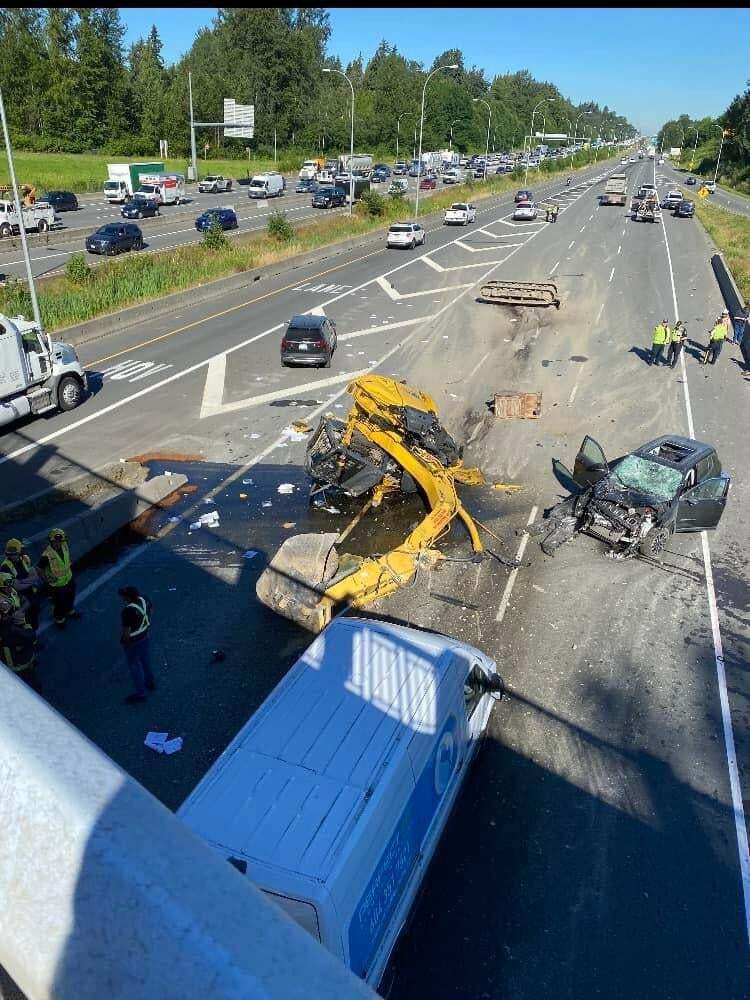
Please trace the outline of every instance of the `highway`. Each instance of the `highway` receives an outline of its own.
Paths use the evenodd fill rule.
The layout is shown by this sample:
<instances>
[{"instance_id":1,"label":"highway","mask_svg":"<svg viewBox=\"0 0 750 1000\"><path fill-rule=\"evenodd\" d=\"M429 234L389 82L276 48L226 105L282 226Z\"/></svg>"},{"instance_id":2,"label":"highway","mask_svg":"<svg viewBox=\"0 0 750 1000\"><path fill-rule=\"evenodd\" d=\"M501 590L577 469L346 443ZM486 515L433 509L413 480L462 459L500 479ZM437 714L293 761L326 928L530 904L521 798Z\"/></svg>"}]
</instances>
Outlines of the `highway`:
<instances>
[{"instance_id":1,"label":"highway","mask_svg":"<svg viewBox=\"0 0 750 1000\"><path fill-rule=\"evenodd\" d=\"M307 509L302 439L289 431L292 421L346 413L349 378L371 369L403 379L435 396L443 421L490 481L520 483L523 491L509 496L488 486L462 491L465 504L496 535L491 548L507 561L520 556L518 571L491 556L476 565L459 526L443 548L450 558L372 610L391 619L461 637L496 658L511 693L493 712L489 739L469 776L387 977L391 999L431 998L729 1000L748 996L749 868L742 802L748 796L748 571L743 517L750 484L750 451L740 414L746 388L731 344L713 368L696 363L708 329L723 305L709 265L708 240L697 222L665 215L661 226L632 222L623 209L597 205L604 178L621 167L610 160L579 174L569 190L558 180L532 186L538 197L557 196L562 207L557 224L513 222L510 195L480 202L475 226L451 230L430 219L423 251L386 251L382 237L329 261L272 277L257 294L235 293L88 344L79 350L96 391L79 410L16 427L0 436L0 472L8 502L121 458L152 452L154 469L185 470L198 491L149 522L150 542L120 546L87 561L78 578L85 619L61 633L49 634L41 670L48 700L168 806L176 808L310 639L257 604L253 591L258 575L285 536L304 530L341 530L349 515ZM562 494L552 472L553 458L571 465L582 438L589 433L614 457L668 431L714 443L733 487L718 531L675 538L661 563L605 560L601 543L581 536L548 558L522 531ZM118 589L131 582L154 599L154 658L159 687L145 706L123 706L128 684L118 649ZM330 371L281 369L278 340L291 314L318 308L335 319L341 340ZM477 287L486 276L557 281L562 300L559 311L506 309L476 302ZM387 502L349 539L353 551L383 551L420 515L413 500ZM648 367L644 361L655 322L679 315L688 325L689 346L678 369ZM486 405L501 388L543 392L539 421L499 422ZM184 751L166 761L141 746L149 728L183 734ZM629 164L631 187L655 179L653 162ZM197 512L219 510L219 529L189 529ZM216 647L227 653L224 663L211 662Z\"/></svg>"},{"instance_id":2,"label":"highway","mask_svg":"<svg viewBox=\"0 0 750 1000\"><path fill-rule=\"evenodd\" d=\"M195 229L195 219L208 208L215 206L230 206L237 212L238 230L228 231L228 237L265 229L272 214L278 211L285 212L293 224L347 211L347 209L326 209L312 208L312 194L295 192L296 177L288 176L285 195L267 200L249 199L246 186L234 185L229 193L207 194L191 193L188 201L180 205L164 205L158 218L128 220L140 226L144 236L144 253L161 251L200 241L204 236ZM120 204L108 204L102 195L99 200L85 200L78 211L60 213L61 226L42 237L32 232L30 253L33 273L38 278L62 273L72 253L84 252L90 266L98 266L107 258L87 253L85 249L85 237L107 223L123 221ZM25 278L26 273L19 237L0 241L0 274ZM416 182L415 178L407 178L409 186L408 194L413 198ZM385 195L389 186L387 182L372 188ZM433 191L423 191L419 198L428 200ZM85 231L79 235L69 234L72 229Z\"/></svg>"},{"instance_id":3,"label":"highway","mask_svg":"<svg viewBox=\"0 0 750 1000\"><path fill-rule=\"evenodd\" d=\"M657 167L657 181L661 177L664 183L669 184L675 182L683 188L693 200L696 196L701 183L701 178L682 168L677 169L668 160L662 165ZM717 205L733 213L750 217L750 198L717 186L715 192L708 197L709 204ZM688 186L684 183L689 176L694 176L697 182L695 186Z\"/></svg>"}]
</instances>

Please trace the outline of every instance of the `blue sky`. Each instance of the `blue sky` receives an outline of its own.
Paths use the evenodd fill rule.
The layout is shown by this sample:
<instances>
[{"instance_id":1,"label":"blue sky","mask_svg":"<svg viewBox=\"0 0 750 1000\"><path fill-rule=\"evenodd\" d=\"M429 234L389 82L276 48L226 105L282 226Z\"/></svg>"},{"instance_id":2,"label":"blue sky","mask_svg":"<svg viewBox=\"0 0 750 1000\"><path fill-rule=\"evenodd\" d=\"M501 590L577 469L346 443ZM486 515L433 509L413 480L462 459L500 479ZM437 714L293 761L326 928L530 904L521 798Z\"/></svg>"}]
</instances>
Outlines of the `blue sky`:
<instances>
[{"instance_id":1,"label":"blue sky","mask_svg":"<svg viewBox=\"0 0 750 1000\"><path fill-rule=\"evenodd\" d=\"M679 27L686 19L686 8L567 8L534 8L531 14L525 9L442 8L436 17L430 17L431 8L364 7L331 9L332 34L328 49L346 62L361 53L366 60L384 37L408 57L429 64L441 52L450 47L462 49L467 64L483 67L490 78L495 74L527 68L535 77L553 82L573 102L593 99L609 106L647 133L655 131L664 121L683 113L696 117L719 115L736 94L744 90L750 75L750 12L739 8L715 8L687 18L687 31ZM217 8L182 8L176 18L174 8L121 8L129 42L146 33L155 22L164 42L164 58L172 62L188 49L199 27L209 26Z\"/></svg>"}]
</instances>

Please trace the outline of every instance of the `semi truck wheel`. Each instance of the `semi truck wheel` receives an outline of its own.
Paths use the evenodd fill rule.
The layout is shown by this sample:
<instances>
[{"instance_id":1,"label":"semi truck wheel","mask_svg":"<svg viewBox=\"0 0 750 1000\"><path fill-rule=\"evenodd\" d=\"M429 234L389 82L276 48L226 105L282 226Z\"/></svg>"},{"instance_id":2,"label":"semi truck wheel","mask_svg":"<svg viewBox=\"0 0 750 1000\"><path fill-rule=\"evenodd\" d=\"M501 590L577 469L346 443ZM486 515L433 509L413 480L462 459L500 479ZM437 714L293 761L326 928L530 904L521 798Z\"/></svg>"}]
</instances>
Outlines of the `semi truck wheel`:
<instances>
[{"instance_id":1,"label":"semi truck wheel","mask_svg":"<svg viewBox=\"0 0 750 1000\"><path fill-rule=\"evenodd\" d=\"M78 379L70 375L62 377L58 385L58 405L60 410L64 412L72 410L79 405L83 397L83 392L82 387Z\"/></svg>"},{"instance_id":2,"label":"semi truck wheel","mask_svg":"<svg viewBox=\"0 0 750 1000\"><path fill-rule=\"evenodd\" d=\"M12 232L11 228L9 224L5 223L0 226L0 237L7 237L11 236Z\"/></svg>"},{"instance_id":3,"label":"semi truck wheel","mask_svg":"<svg viewBox=\"0 0 750 1000\"><path fill-rule=\"evenodd\" d=\"M49 225L46 220L43 219L38 222L38 232L41 233L48 231Z\"/></svg>"}]
</instances>

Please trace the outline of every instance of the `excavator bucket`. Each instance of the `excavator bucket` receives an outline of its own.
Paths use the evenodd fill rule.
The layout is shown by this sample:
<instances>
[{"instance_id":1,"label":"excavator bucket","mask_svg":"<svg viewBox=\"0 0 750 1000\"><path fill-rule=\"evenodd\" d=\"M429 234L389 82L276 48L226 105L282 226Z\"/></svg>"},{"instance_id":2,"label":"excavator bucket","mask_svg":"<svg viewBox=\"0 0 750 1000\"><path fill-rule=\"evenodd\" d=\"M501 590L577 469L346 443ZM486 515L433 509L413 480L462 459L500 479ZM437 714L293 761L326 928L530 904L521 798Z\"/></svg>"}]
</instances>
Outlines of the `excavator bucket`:
<instances>
[{"instance_id":1,"label":"excavator bucket","mask_svg":"<svg viewBox=\"0 0 750 1000\"><path fill-rule=\"evenodd\" d=\"M326 624L325 618L330 610L322 599L328 584L335 576L339 567L338 555L334 545L338 537L337 533L305 533L286 539L257 581L256 594L261 602L275 612L296 622L310 631L317 632Z\"/></svg>"}]
</instances>

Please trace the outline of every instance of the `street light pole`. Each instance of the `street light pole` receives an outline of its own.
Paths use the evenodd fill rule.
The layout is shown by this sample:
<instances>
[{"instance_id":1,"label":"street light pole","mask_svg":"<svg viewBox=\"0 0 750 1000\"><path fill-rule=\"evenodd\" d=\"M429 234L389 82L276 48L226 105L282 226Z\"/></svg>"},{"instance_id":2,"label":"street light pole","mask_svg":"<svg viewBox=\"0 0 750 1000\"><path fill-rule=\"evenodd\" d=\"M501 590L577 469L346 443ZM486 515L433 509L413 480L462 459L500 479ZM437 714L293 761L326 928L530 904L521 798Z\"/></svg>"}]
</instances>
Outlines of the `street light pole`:
<instances>
[{"instance_id":1,"label":"street light pole","mask_svg":"<svg viewBox=\"0 0 750 1000\"><path fill-rule=\"evenodd\" d=\"M190 121L191 139L191 150L193 181L197 181L197 156L195 131L193 105L192 86L192 75L189 71L188 77L189 87Z\"/></svg>"},{"instance_id":2,"label":"street light pole","mask_svg":"<svg viewBox=\"0 0 750 1000\"><path fill-rule=\"evenodd\" d=\"M458 64L450 64L437 67L428 76L424 83L421 107L419 145L418 166L419 172L418 176L415 206L415 220L418 216L419 204L419 195L422 173L422 161L421 163L423 134L424 110L426 90L427 85L432 76L442 70L456 70L459 68Z\"/></svg>"},{"instance_id":3,"label":"street light pole","mask_svg":"<svg viewBox=\"0 0 750 1000\"><path fill-rule=\"evenodd\" d=\"M345 73L339 70L329 67L323 67L322 73L335 73L342 76L350 85L352 95L351 118L350 149L349 176L350 180L349 189L349 215L353 215L353 200L354 182L353 167L354 145L354 115L355 99L353 83Z\"/></svg>"},{"instance_id":4,"label":"street light pole","mask_svg":"<svg viewBox=\"0 0 750 1000\"><path fill-rule=\"evenodd\" d=\"M449 147L452 152L453 130L453 126L462 119L458 118L451 122L450 127L450 136Z\"/></svg>"},{"instance_id":5,"label":"street light pole","mask_svg":"<svg viewBox=\"0 0 750 1000\"><path fill-rule=\"evenodd\" d=\"M397 121L396 151L396 159L398 162L399 156L399 148L400 126L400 121L408 112L404 112L398 116Z\"/></svg>"},{"instance_id":6,"label":"street light pole","mask_svg":"<svg viewBox=\"0 0 750 1000\"><path fill-rule=\"evenodd\" d=\"M567 140L570 148L570 134L572 130L572 126L569 119L566 115L564 118L568 126L568 133ZM573 152L571 147L570 152L570 158L571 170L573 166Z\"/></svg>"},{"instance_id":7,"label":"street light pole","mask_svg":"<svg viewBox=\"0 0 750 1000\"><path fill-rule=\"evenodd\" d=\"M525 186L528 182L528 176L529 162L531 151L531 140L533 136L534 122L534 118L538 109L546 100L551 102L557 100L554 98L543 98L535 107L532 112L529 142L529 149L526 157Z\"/></svg>"},{"instance_id":8,"label":"street light pole","mask_svg":"<svg viewBox=\"0 0 750 1000\"><path fill-rule=\"evenodd\" d=\"M579 113L575 121L575 125L574 130L575 130L574 141L574 147L577 143L577 135L578 123L581 117L585 115L591 115L593 112L589 110Z\"/></svg>"},{"instance_id":9,"label":"street light pole","mask_svg":"<svg viewBox=\"0 0 750 1000\"><path fill-rule=\"evenodd\" d=\"M715 171L714 179L713 183L716 184L718 175L718 172L721 156L725 134L723 126L713 123L713 127L719 128L722 134L716 166Z\"/></svg>"},{"instance_id":10,"label":"street light pole","mask_svg":"<svg viewBox=\"0 0 750 1000\"><path fill-rule=\"evenodd\" d=\"M15 172L12 150L1 89L0 92L0 117L2 124L7 154L9 170L20 234L34 319L40 334L44 336L40 310L37 298L32 268L29 254L24 221ZM48 333L46 339L49 352L51 359L53 351L51 339Z\"/></svg>"},{"instance_id":11,"label":"street light pole","mask_svg":"<svg viewBox=\"0 0 750 1000\"><path fill-rule=\"evenodd\" d=\"M489 139L491 124L491 120L492 110L490 105L486 100L479 98L474 98L472 103L483 103L488 110L488 116L487 137L485 161L484 162L483 179L486 183L487 177L487 168L489 148Z\"/></svg>"},{"instance_id":12,"label":"street light pole","mask_svg":"<svg viewBox=\"0 0 750 1000\"><path fill-rule=\"evenodd\" d=\"M691 128L695 131L695 140L693 152L691 158L690 169L691 174L693 170L694 159L697 147L697 143L699 135L697 127L689 126Z\"/></svg>"}]
</instances>

